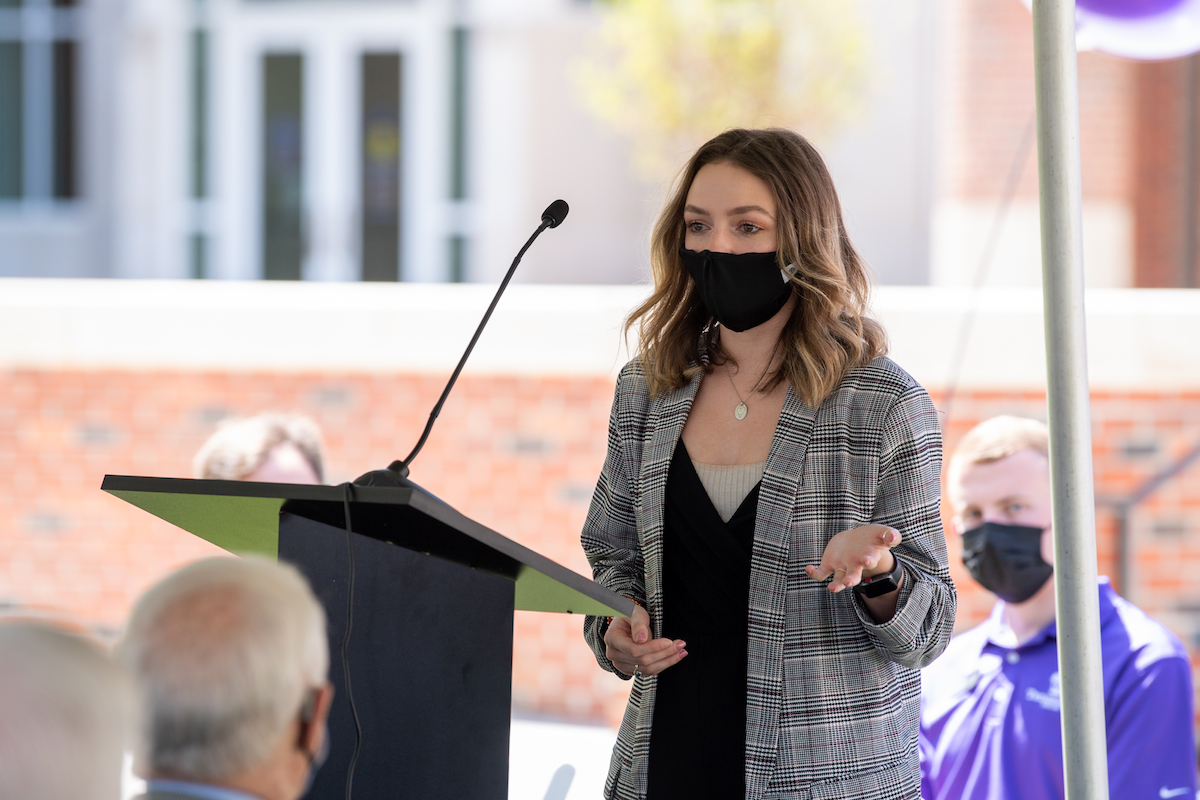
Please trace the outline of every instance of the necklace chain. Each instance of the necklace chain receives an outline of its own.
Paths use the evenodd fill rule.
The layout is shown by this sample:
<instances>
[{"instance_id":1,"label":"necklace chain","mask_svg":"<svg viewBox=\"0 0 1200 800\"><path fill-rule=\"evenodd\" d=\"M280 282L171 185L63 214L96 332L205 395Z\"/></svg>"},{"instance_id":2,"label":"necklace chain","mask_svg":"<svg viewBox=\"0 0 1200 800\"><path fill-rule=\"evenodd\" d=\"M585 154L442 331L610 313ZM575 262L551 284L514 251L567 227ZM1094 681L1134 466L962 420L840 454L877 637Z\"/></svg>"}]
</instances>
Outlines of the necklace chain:
<instances>
[{"instance_id":1,"label":"necklace chain","mask_svg":"<svg viewBox=\"0 0 1200 800\"><path fill-rule=\"evenodd\" d=\"M736 395L741 403L745 403L737 388L732 376L733 375L726 364L726 373L729 378ZM753 395L753 391L751 391L751 395Z\"/></svg>"},{"instance_id":2,"label":"necklace chain","mask_svg":"<svg viewBox=\"0 0 1200 800\"><path fill-rule=\"evenodd\" d=\"M734 417L739 421L744 419L748 413L748 407L737 388L732 375L727 363L725 363L726 371L739 402L734 411ZM751 389L750 394L752 396L767 373L765 369L763 374ZM771 364L768 363L768 370Z\"/></svg>"}]
</instances>

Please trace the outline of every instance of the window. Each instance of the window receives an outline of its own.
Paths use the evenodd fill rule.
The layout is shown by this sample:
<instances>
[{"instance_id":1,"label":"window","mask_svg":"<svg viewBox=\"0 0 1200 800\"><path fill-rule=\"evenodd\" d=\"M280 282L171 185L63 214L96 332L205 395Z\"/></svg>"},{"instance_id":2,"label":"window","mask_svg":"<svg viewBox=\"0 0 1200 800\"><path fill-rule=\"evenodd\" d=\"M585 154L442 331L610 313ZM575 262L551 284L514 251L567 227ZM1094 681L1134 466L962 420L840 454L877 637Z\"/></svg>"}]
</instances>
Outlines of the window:
<instances>
[{"instance_id":1,"label":"window","mask_svg":"<svg viewBox=\"0 0 1200 800\"><path fill-rule=\"evenodd\" d=\"M204 220L204 204L209 195L208 174L208 127L209 107L208 80L209 34L199 14L190 37L190 78L189 193L193 206L193 221ZM208 268L209 235L202 223L193 222L193 228L190 235L190 273L193 278L207 278Z\"/></svg>"},{"instance_id":2,"label":"window","mask_svg":"<svg viewBox=\"0 0 1200 800\"><path fill-rule=\"evenodd\" d=\"M73 199L79 196L78 154L79 144L78 106L79 12L76 0L0 0L0 199L40 201Z\"/></svg>"},{"instance_id":3,"label":"window","mask_svg":"<svg viewBox=\"0 0 1200 800\"><path fill-rule=\"evenodd\" d=\"M299 280L302 276L302 265L305 254L303 222L303 57L299 54L267 54L263 60L263 277L267 279Z\"/></svg>"},{"instance_id":4,"label":"window","mask_svg":"<svg viewBox=\"0 0 1200 800\"><path fill-rule=\"evenodd\" d=\"M401 145L400 113L401 103L401 56L397 53L367 53L362 56L362 137L361 147L362 267L361 278L368 281L397 281L400 277L399 257L400 233L400 167Z\"/></svg>"},{"instance_id":5,"label":"window","mask_svg":"<svg viewBox=\"0 0 1200 800\"><path fill-rule=\"evenodd\" d=\"M467 198L468 192L467 179L468 79L470 38L467 28L459 26L451 29L451 131L450 200L461 206ZM449 237L449 281L460 282L465 279L468 241L460 232Z\"/></svg>"}]
</instances>

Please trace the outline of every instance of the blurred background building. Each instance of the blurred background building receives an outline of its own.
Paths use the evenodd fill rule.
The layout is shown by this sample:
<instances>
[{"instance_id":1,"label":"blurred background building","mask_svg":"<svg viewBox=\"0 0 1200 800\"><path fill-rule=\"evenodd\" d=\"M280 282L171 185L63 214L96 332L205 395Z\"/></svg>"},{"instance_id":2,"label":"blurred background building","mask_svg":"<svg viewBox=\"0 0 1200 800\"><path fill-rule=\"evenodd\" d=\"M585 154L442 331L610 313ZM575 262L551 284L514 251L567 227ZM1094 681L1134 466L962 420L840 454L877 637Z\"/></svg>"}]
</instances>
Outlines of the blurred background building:
<instances>
[{"instance_id":1,"label":"blurred background building","mask_svg":"<svg viewBox=\"0 0 1200 800\"><path fill-rule=\"evenodd\" d=\"M647 232L665 188L697 136L707 137L725 125L695 131L650 171L635 168L640 142L597 118L578 77L587 63L615 58L602 44L613 2L592 0L1 0L0 25L0 276L453 281L495 278L548 201L563 195L574 207L574 226L532 253L517 280L564 283L628 283L645 279ZM742 124L792 123L826 143L859 239L887 283L928 283L935 144L939 18L934 1L846 3L831 22L804 11L805 0L789 0L783 9L814 18L813 25L852 27L845 46L833 51L855 74L850 91L814 109L811 121L768 112Z\"/></svg>"},{"instance_id":2,"label":"blurred background building","mask_svg":"<svg viewBox=\"0 0 1200 800\"><path fill-rule=\"evenodd\" d=\"M754 0L762 14L786 12L836 39L820 56L838 78L825 100L794 103L796 114L768 104L747 115L701 120L649 169L637 167L648 146L646 126L621 125L618 117L654 116L633 101L599 114L587 67L621 58L604 39L639 0L0 0L0 276L350 280L485 281L496 277L548 201L563 195L575 208L575 226L533 252L517 280L557 283L631 283L645 278L647 231L666 185L693 144L737 118L744 124L790 124L816 137L830 160L857 240L885 284L962 285L978 280L982 245L994 239L984 283L1034 286L1038 268L1035 153L1029 143L1033 111L1030 17L1017 0L855 0L821 12L811 0ZM1088 52L1080 60L1087 265L1093 286L1194 286L1199 256L1192 233L1197 215L1197 78L1194 58L1144 64Z\"/></svg>"},{"instance_id":3,"label":"blurred background building","mask_svg":"<svg viewBox=\"0 0 1200 800\"><path fill-rule=\"evenodd\" d=\"M73 614L88 624L114 630L143 586L210 547L98 491L103 473L189 476L191 456L222 418L271 410L307 412L324 427L330 482L345 480L407 452L504 269L551 199L568 199L572 215L527 255L518 282L504 301L412 473L417 481L472 517L586 574L577 537L602 460L614 375L623 360L619 321L645 295L648 233L673 173L696 143L729 124L707 106L734 107L738 124L788 124L814 136L830 162L854 237L884 285L876 300L899 362L929 389L945 418L947 448L976 421L1000 412L1045 417L1031 18L1019 0L747 0L767 22L747 31L783 54L764 65L693 59L703 37L650 0L0 0L0 277L176 280L0 280L0 602ZM1198 224L1200 62L1194 57L1146 64L1088 52L1079 56L1084 213L1101 572L1113 575L1121 591L1177 631L1200 663L1200 365L1191 345L1200 335ZM629 686L596 668L574 618L518 614L513 700L517 713L613 725ZM673 76L666 93L637 92L656 76L636 72L638 46L719 68ZM978 623L991 601L983 592L961 583L960 630ZM809 43L821 57L794 73L775 68L803 62L794 42ZM771 40L773 13L803 23ZM831 74L829 86L798 78ZM710 10L723 0L686 0ZM965 577L952 541L954 575Z\"/></svg>"}]
</instances>

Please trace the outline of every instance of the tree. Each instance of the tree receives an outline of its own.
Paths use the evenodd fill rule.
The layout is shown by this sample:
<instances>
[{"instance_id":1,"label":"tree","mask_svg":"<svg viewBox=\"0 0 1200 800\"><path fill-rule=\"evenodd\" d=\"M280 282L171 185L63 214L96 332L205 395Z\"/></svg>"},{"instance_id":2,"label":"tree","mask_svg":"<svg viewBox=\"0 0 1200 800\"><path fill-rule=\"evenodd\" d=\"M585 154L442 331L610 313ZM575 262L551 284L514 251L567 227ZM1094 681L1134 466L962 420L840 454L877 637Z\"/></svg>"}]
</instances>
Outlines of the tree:
<instances>
[{"instance_id":1,"label":"tree","mask_svg":"<svg viewBox=\"0 0 1200 800\"><path fill-rule=\"evenodd\" d=\"M601 19L598 50L578 63L576 74L586 104L595 115L635 142L636 169L648 178L662 178L701 143L729 127L789 126L815 139L826 135L855 114L867 84L866 38L854 0L605 0L596 4Z\"/></svg>"}]
</instances>

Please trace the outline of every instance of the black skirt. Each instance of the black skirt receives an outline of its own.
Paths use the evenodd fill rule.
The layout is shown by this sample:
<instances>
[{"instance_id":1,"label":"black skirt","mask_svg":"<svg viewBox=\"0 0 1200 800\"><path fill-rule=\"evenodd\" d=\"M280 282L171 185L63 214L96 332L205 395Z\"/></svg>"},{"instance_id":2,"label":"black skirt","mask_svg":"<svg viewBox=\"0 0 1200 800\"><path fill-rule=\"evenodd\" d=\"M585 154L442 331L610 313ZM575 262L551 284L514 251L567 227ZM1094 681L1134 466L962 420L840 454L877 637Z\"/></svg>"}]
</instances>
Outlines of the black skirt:
<instances>
[{"instance_id":1,"label":"black skirt","mask_svg":"<svg viewBox=\"0 0 1200 800\"><path fill-rule=\"evenodd\" d=\"M748 595L752 548L760 482L747 496L728 523L723 521L707 495L681 439L675 450L668 477L664 506L663 637L686 641L687 657L658 676L648 764L648 797L653 800L676 797L740 798L744 796Z\"/></svg>"}]
</instances>

